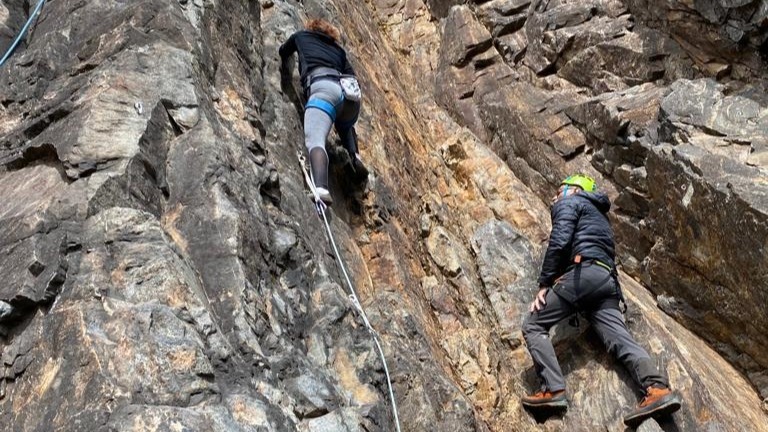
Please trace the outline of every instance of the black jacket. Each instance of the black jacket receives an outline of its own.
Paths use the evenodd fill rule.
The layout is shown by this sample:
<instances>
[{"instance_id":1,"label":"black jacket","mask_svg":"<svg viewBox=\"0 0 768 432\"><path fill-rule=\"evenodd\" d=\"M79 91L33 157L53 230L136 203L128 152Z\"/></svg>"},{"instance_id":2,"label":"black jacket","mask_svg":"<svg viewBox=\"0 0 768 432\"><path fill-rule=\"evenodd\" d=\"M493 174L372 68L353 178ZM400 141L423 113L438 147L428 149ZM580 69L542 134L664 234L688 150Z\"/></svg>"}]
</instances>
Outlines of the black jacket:
<instances>
[{"instance_id":1,"label":"black jacket","mask_svg":"<svg viewBox=\"0 0 768 432\"><path fill-rule=\"evenodd\" d=\"M582 261L598 260L614 268L615 251L614 238L607 214L611 205L607 196L602 193L591 193L582 191L574 195L570 195L560 200L553 205L551 213L552 221L552 229L539 280L539 287L551 287L556 279L567 271L568 267L572 265L576 255L582 255Z\"/></svg>"},{"instance_id":2,"label":"black jacket","mask_svg":"<svg viewBox=\"0 0 768 432\"><path fill-rule=\"evenodd\" d=\"M278 49L282 60L282 68L285 69L288 58L295 52L298 52L299 62L299 71L301 76L302 84L306 84L305 79L308 73L316 67L325 67L334 69L343 74L350 75L354 75L354 71L347 58L345 50L338 45L332 38L323 33L312 31L303 30L295 33Z\"/></svg>"}]
</instances>

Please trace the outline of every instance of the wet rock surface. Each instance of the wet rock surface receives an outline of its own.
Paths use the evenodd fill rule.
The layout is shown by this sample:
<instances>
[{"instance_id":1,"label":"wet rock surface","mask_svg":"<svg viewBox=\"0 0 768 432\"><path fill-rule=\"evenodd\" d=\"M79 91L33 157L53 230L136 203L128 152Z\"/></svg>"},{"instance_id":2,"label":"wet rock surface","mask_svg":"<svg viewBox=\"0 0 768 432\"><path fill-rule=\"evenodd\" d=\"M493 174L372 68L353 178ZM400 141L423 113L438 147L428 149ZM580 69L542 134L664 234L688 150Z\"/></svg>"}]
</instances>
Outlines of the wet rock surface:
<instances>
[{"instance_id":1,"label":"wet rock surface","mask_svg":"<svg viewBox=\"0 0 768 432\"><path fill-rule=\"evenodd\" d=\"M330 142L333 162L331 228L369 320L380 334L404 431L625 430L621 417L639 399L628 375L609 357L589 327L558 326L552 334L567 378L570 408L564 416L534 417L520 406L520 395L535 389L533 370L519 330L532 295L549 226L548 201L560 178L573 170L591 173L614 200L613 222L619 239L630 330L664 369L685 403L680 413L639 427L637 431L768 430L765 401L768 397L765 270L768 109L765 78L766 9L761 1L660 2L593 0L587 2L502 0L469 2L440 0L164 2L145 0L134 2L48 2L29 36L0 71L0 300L1 359L0 415L10 431L76 430L395 431L385 376L375 345L350 299L349 290L307 193L296 151L302 149L301 115L294 93L280 90L277 48L309 16L324 16L338 24L367 96L358 126L362 156L372 171L364 190L350 185L348 160ZM8 45L32 8L27 1L0 2L0 52Z\"/></svg>"}]
</instances>

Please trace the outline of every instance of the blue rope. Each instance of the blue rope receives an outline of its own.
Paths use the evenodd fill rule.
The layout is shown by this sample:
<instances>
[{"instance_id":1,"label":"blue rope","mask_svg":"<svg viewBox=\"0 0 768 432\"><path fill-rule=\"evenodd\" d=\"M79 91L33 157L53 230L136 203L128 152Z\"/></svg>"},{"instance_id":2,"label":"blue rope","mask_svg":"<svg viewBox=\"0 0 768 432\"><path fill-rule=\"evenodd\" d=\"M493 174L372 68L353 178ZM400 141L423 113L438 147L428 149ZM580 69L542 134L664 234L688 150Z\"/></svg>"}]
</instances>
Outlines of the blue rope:
<instances>
[{"instance_id":1,"label":"blue rope","mask_svg":"<svg viewBox=\"0 0 768 432\"><path fill-rule=\"evenodd\" d=\"M0 66L1 68L8 58L9 58L35 18L39 13L42 7L46 0L40 0L37 5L35 9L29 17L27 21L20 31L18 35L0 61Z\"/></svg>"}]
</instances>

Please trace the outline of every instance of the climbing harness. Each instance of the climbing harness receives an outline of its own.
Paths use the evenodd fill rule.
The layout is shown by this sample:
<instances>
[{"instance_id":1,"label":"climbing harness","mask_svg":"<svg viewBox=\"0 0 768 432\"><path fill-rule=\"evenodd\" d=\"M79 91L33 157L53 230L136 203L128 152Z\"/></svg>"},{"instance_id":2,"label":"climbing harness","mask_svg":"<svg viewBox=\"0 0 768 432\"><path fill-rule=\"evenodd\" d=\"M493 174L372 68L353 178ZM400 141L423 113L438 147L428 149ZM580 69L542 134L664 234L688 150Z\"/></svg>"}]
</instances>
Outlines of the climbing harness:
<instances>
[{"instance_id":1,"label":"climbing harness","mask_svg":"<svg viewBox=\"0 0 768 432\"><path fill-rule=\"evenodd\" d=\"M369 321L356 293L355 289L347 272L337 246L327 218L325 212L327 205L321 200L316 188L312 175L306 168L306 159L301 151L297 151L297 155L304 175L305 180L311 191L314 199L316 210L323 220L327 234L334 251L335 257L343 274L350 291L348 297L357 310L372 338L377 348L381 360L383 364L385 374L397 432L401 432L397 407L394 395L392 382L384 353L380 343L378 334Z\"/></svg>"},{"instance_id":2,"label":"climbing harness","mask_svg":"<svg viewBox=\"0 0 768 432\"><path fill-rule=\"evenodd\" d=\"M35 18L40 12L46 0L40 0L34 10L30 15L28 19L13 42L0 60L0 68L3 65L13 52Z\"/></svg>"},{"instance_id":3,"label":"climbing harness","mask_svg":"<svg viewBox=\"0 0 768 432\"><path fill-rule=\"evenodd\" d=\"M609 274L604 280L597 284L599 286L611 279L613 279L616 285L617 293L619 297L619 307L622 313L626 313L627 309L627 305L615 266L614 267L595 259L585 259L580 255L576 255L574 258L574 270L575 288L578 293L580 287L581 269L582 264L591 263L607 270Z\"/></svg>"}]
</instances>

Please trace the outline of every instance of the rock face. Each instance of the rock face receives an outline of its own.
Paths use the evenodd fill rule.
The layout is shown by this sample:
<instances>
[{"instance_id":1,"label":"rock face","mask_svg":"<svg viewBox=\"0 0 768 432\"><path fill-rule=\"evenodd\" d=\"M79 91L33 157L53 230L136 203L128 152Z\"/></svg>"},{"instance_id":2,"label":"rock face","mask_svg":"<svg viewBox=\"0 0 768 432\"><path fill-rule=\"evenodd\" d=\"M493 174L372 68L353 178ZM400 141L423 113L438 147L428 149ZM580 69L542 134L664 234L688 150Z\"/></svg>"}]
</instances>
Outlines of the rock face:
<instances>
[{"instance_id":1,"label":"rock face","mask_svg":"<svg viewBox=\"0 0 768 432\"><path fill-rule=\"evenodd\" d=\"M0 249L2 352L0 415L9 431L69 430L395 431L384 371L376 347L349 297L349 290L307 193L298 157L304 135L294 93L279 86L277 47L309 16L325 16L339 25L367 98L358 126L362 154L372 169L366 191L349 188L347 162L332 142L334 208L329 224L371 323L381 335L403 431L624 430L621 416L639 395L589 328L560 325L553 335L568 380L570 408L564 416L537 419L522 409L519 398L536 384L519 328L532 296L549 223L547 200L565 173L584 170L597 178L615 201L614 221L629 303L628 326L661 365L684 400L684 408L671 418L644 424L640 430L768 430L768 337L765 246L768 241L768 101L765 96L766 5L760 1L647 2L628 0L552 1L328 0L207 2L143 0L132 2L48 2L28 38L0 71ZM26 1L0 3L0 51L4 51L32 9Z\"/></svg>"},{"instance_id":2,"label":"rock face","mask_svg":"<svg viewBox=\"0 0 768 432\"><path fill-rule=\"evenodd\" d=\"M748 376L764 399L768 394L764 356L767 346L761 329L768 325L762 306L766 293L764 252L768 238L765 221L765 148L768 137L768 104L762 52L765 46L765 6L759 2L696 2L693 7L668 1L661 9L637 2L600 1L580 2L535 2L525 9L523 2L493 1L452 8L441 32L440 58L458 59L451 62L442 61L436 77L437 99L461 123L485 139L523 181L546 198L563 175L578 169L605 178L614 194L623 268L659 295L659 305L707 340ZM746 29L739 39L728 38L733 26ZM723 46L737 42L737 49L723 50Z\"/></svg>"}]
</instances>

